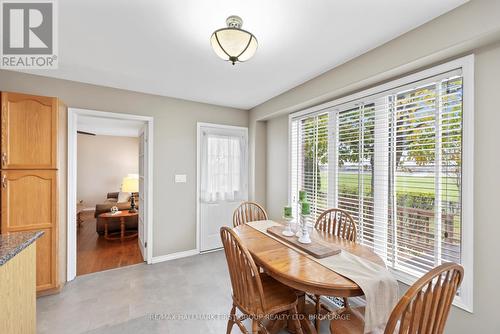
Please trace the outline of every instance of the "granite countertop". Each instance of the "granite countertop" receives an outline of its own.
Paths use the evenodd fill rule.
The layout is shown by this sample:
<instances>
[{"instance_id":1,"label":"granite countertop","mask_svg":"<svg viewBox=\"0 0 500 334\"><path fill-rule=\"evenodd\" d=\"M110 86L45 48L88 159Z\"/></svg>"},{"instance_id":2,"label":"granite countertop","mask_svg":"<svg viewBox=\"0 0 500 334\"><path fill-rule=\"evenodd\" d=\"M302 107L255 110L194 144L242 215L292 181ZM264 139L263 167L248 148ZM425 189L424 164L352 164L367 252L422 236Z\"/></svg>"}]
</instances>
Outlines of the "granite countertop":
<instances>
[{"instance_id":1,"label":"granite countertop","mask_svg":"<svg viewBox=\"0 0 500 334\"><path fill-rule=\"evenodd\" d=\"M0 266L4 265L7 262L35 241L45 233L42 231L32 231L28 232L17 232L6 234L0 234Z\"/></svg>"}]
</instances>

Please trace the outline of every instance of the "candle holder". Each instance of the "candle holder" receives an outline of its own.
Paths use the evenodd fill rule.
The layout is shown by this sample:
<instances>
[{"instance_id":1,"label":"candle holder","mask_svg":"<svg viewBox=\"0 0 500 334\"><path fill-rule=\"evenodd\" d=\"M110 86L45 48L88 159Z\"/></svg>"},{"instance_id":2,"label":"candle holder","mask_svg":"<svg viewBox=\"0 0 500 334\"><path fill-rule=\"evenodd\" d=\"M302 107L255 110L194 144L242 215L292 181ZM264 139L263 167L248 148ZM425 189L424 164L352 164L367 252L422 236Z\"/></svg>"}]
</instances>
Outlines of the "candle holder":
<instances>
[{"instance_id":1,"label":"candle holder","mask_svg":"<svg viewBox=\"0 0 500 334\"><path fill-rule=\"evenodd\" d=\"M302 229L301 218L299 218L298 220L297 218L296 227L296 231L295 236L299 238L302 236Z\"/></svg>"},{"instance_id":2,"label":"candle holder","mask_svg":"<svg viewBox=\"0 0 500 334\"><path fill-rule=\"evenodd\" d=\"M283 219L287 222L286 229L283 230L282 233L285 236L290 237L295 235L291 228L291 222L293 221L293 217L283 217Z\"/></svg>"},{"instance_id":3,"label":"candle holder","mask_svg":"<svg viewBox=\"0 0 500 334\"><path fill-rule=\"evenodd\" d=\"M301 221L302 219L301 228L301 233L299 238L298 241L303 244L309 244L313 241L311 241L308 228L307 223L309 215L305 215L301 214Z\"/></svg>"}]
</instances>

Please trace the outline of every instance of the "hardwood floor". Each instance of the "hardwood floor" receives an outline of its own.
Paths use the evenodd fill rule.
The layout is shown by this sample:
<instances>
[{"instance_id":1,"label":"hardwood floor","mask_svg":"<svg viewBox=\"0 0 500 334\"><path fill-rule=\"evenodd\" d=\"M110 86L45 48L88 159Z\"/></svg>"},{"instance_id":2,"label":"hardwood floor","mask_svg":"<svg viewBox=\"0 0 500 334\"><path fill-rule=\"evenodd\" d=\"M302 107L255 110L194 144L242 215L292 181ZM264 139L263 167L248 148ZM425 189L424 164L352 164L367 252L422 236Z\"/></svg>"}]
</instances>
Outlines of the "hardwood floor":
<instances>
[{"instance_id":1,"label":"hardwood floor","mask_svg":"<svg viewBox=\"0 0 500 334\"><path fill-rule=\"evenodd\" d=\"M99 236L96 231L96 220L94 217L94 211L84 211L81 216L83 221L81 226L77 231L77 275L81 275L121 267L127 266L143 262L142 256L138 244L138 240L135 238L130 240L120 241L106 241L103 236Z\"/></svg>"}]
</instances>

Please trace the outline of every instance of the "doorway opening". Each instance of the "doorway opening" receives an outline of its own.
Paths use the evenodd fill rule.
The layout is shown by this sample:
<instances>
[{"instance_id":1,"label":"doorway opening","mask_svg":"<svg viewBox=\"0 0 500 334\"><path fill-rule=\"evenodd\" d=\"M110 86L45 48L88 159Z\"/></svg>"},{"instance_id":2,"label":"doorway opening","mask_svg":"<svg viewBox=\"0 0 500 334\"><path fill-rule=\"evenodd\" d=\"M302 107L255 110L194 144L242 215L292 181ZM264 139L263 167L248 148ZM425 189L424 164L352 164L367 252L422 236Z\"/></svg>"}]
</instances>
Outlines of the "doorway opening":
<instances>
[{"instance_id":1,"label":"doorway opening","mask_svg":"<svg viewBox=\"0 0 500 334\"><path fill-rule=\"evenodd\" d=\"M121 267L144 262L151 263L152 253L152 146L153 117L69 108L68 115L68 177L67 276L69 281L80 275Z\"/></svg>"}]
</instances>

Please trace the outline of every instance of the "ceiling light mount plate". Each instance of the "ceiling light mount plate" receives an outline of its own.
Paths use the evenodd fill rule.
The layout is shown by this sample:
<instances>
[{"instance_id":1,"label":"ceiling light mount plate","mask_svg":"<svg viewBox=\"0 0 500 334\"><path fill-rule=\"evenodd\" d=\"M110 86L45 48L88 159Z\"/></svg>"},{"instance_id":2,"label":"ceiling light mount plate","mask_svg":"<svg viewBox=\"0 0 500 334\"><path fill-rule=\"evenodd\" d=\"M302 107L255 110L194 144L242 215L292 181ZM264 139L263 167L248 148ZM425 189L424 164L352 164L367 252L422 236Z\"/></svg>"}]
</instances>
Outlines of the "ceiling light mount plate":
<instances>
[{"instance_id":1,"label":"ceiling light mount plate","mask_svg":"<svg viewBox=\"0 0 500 334\"><path fill-rule=\"evenodd\" d=\"M226 19L226 23L229 28L232 28L241 29L242 25L243 25L243 21L241 17L235 15L231 15Z\"/></svg>"}]
</instances>

